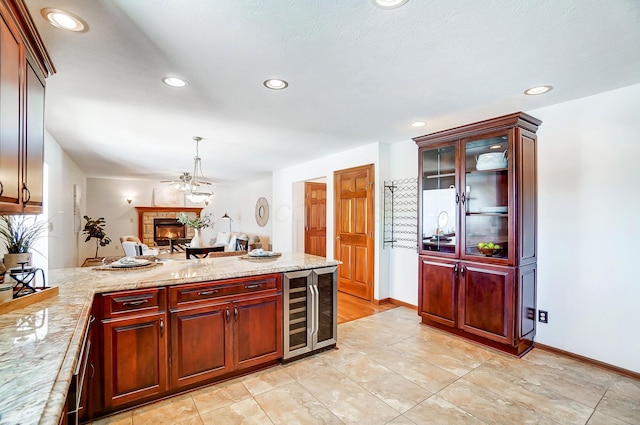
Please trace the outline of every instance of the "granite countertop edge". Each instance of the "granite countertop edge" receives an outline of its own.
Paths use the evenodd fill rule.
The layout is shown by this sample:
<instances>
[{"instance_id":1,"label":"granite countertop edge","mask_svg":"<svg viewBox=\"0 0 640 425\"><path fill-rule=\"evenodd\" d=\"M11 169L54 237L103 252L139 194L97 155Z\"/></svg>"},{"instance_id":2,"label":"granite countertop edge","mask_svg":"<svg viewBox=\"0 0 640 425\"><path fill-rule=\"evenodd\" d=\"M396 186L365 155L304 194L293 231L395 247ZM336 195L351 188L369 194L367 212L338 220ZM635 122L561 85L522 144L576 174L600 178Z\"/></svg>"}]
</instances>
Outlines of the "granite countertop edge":
<instances>
[{"instance_id":1,"label":"granite countertop edge","mask_svg":"<svg viewBox=\"0 0 640 425\"><path fill-rule=\"evenodd\" d=\"M70 383L77 365L78 357L84 335L89 322L90 311L95 294L111 292L209 281L336 266L342 262L310 255L309 254L284 254L276 259L262 260L240 260L236 257L225 257L197 260L175 260L164 262L158 266L143 270L121 271L106 271L93 268L77 268L50 270L47 274L47 286L59 286L59 292L57 296L0 316L0 371L14 367L13 376L28 377L27 385L16 388L6 379L0 377L0 424L26 424L57 425L64 408ZM52 325L62 320L61 313L65 313L66 326L61 325L58 330L53 326L56 338L49 342L45 338L34 343L35 348L28 344L20 347L8 347L6 341L17 338L19 321L38 315L45 315ZM39 356L50 354L48 348L57 348L48 361L57 365L55 378L51 379L53 373L43 374L34 373L40 365L27 365L23 367L20 360L27 355L33 355L30 351L37 350Z\"/></svg>"}]
</instances>

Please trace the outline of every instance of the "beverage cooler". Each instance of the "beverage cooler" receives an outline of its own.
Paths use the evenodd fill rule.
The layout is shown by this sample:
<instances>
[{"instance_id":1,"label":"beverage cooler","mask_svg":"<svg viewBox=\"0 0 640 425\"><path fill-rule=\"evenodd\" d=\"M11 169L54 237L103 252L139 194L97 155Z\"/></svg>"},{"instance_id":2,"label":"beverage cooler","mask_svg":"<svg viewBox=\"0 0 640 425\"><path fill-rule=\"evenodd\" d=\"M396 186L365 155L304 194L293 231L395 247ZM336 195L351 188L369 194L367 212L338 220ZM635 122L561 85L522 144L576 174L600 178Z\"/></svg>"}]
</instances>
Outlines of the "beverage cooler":
<instances>
[{"instance_id":1,"label":"beverage cooler","mask_svg":"<svg viewBox=\"0 0 640 425\"><path fill-rule=\"evenodd\" d=\"M335 346L337 339L337 266L323 268L284 273L283 285L284 299L284 348L283 359L288 359L326 348Z\"/></svg>"}]
</instances>

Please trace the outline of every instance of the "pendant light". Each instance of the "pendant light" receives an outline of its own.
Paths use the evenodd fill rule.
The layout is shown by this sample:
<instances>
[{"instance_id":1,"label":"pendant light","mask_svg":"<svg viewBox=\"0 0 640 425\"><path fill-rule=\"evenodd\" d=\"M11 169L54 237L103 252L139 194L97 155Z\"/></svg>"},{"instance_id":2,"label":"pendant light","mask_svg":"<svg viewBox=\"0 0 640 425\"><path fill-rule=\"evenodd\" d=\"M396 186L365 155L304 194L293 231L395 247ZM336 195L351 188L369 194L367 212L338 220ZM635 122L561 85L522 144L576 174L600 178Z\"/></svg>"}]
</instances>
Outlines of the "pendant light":
<instances>
[{"instance_id":1,"label":"pendant light","mask_svg":"<svg viewBox=\"0 0 640 425\"><path fill-rule=\"evenodd\" d=\"M211 183L205 180L201 168L201 159L199 155L199 142L204 139L198 136L192 137L196 142L196 154L194 158L194 167L189 189L186 196L188 200L194 203L200 203L206 201L204 200L210 201L214 193L213 192L210 187Z\"/></svg>"}]
</instances>

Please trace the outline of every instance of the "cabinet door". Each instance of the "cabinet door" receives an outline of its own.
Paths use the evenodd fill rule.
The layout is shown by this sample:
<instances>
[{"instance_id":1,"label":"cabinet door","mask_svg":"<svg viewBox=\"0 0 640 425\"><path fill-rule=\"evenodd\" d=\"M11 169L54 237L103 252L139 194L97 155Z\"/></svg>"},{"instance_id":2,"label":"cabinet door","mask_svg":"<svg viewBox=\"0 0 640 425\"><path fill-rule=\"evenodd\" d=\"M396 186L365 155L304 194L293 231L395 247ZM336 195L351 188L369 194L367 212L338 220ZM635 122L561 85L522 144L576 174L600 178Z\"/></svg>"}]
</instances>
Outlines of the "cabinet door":
<instances>
[{"instance_id":1,"label":"cabinet door","mask_svg":"<svg viewBox=\"0 0 640 425\"><path fill-rule=\"evenodd\" d=\"M457 295L456 288L458 263L453 261L448 261L434 260L424 257L420 257L419 311L422 318L446 325L451 327L455 326L457 310Z\"/></svg>"},{"instance_id":2,"label":"cabinet door","mask_svg":"<svg viewBox=\"0 0 640 425\"><path fill-rule=\"evenodd\" d=\"M283 346L282 331L282 297L280 293L276 295L266 296L238 301L233 303L234 338L234 345L235 351L234 355L236 368L240 369L252 366L282 357Z\"/></svg>"},{"instance_id":3,"label":"cabinet door","mask_svg":"<svg viewBox=\"0 0 640 425\"><path fill-rule=\"evenodd\" d=\"M110 407L117 406L162 393L167 387L167 372L168 368L165 329L166 316L164 312L129 318L103 322L104 347L105 389L105 406Z\"/></svg>"},{"instance_id":4,"label":"cabinet door","mask_svg":"<svg viewBox=\"0 0 640 425\"><path fill-rule=\"evenodd\" d=\"M460 327L466 331L493 340L511 345L514 343L514 279L515 273L513 268L478 264L462 262L460 266Z\"/></svg>"},{"instance_id":5,"label":"cabinet door","mask_svg":"<svg viewBox=\"0 0 640 425\"><path fill-rule=\"evenodd\" d=\"M174 312L170 314L171 326L171 384L172 388L199 382L231 371L233 367L230 317L232 307L230 303L216 305Z\"/></svg>"},{"instance_id":6,"label":"cabinet door","mask_svg":"<svg viewBox=\"0 0 640 425\"><path fill-rule=\"evenodd\" d=\"M419 248L421 252L437 253L451 257L456 257L458 253L457 244L459 214L458 207L460 198L457 189L459 179L456 172L457 144L451 143L444 146L420 150L420 198L422 202L419 206L419 229L420 239Z\"/></svg>"},{"instance_id":7,"label":"cabinet door","mask_svg":"<svg viewBox=\"0 0 640 425\"><path fill-rule=\"evenodd\" d=\"M24 158L23 180L23 204L25 208L25 212L32 213L41 213L43 204L43 174L44 152L44 106L45 88L43 83L29 62L27 62L27 98L26 105L27 111L26 134L26 142Z\"/></svg>"},{"instance_id":8,"label":"cabinet door","mask_svg":"<svg viewBox=\"0 0 640 425\"><path fill-rule=\"evenodd\" d=\"M468 139L463 142L464 186L461 207L464 217L462 221L462 232L464 236L461 249L462 258L471 259L475 261L484 260L491 262L505 264L513 264L512 248L514 244L513 195L513 181L512 174L514 158L511 140L513 130L507 130L489 134L480 138Z\"/></svg>"},{"instance_id":9,"label":"cabinet door","mask_svg":"<svg viewBox=\"0 0 640 425\"><path fill-rule=\"evenodd\" d=\"M0 212L22 212L19 195L20 191L20 115L21 107L20 103L21 65L24 60L24 47L2 16L0 14L0 205Z\"/></svg>"},{"instance_id":10,"label":"cabinet door","mask_svg":"<svg viewBox=\"0 0 640 425\"><path fill-rule=\"evenodd\" d=\"M314 316L315 326L314 340L313 348L318 349L332 345L337 342L337 266L314 270L314 281L313 286L315 301L315 312Z\"/></svg>"}]
</instances>

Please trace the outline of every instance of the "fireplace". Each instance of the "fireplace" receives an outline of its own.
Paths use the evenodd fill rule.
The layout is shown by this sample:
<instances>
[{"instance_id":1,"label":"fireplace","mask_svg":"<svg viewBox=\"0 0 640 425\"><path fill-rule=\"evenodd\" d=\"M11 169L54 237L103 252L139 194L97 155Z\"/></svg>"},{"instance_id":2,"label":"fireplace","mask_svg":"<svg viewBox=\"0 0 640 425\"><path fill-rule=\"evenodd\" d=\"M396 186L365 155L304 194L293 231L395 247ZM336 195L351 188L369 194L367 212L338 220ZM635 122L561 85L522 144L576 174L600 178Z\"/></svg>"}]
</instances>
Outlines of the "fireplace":
<instances>
[{"instance_id":1,"label":"fireplace","mask_svg":"<svg viewBox=\"0 0 640 425\"><path fill-rule=\"evenodd\" d=\"M194 237L194 232L192 228L188 227L184 229L177 220L178 215L183 212L189 215L199 217L202 207L169 207L155 206L151 207L135 206L138 213L138 236L142 242L150 246L155 244L165 246L171 245L169 241L175 242L177 244L182 244L190 241ZM176 226L181 226L184 232L181 240L172 239L168 239L168 235L164 235L164 239L157 241L158 235L154 220L164 219L163 223L167 224L169 227ZM167 230L173 233L179 233L173 230Z\"/></svg>"},{"instance_id":2,"label":"fireplace","mask_svg":"<svg viewBox=\"0 0 640 425\"><path fill-rule=\"evenodd\" d=\"M177 243L183 243L187 241L186 234L186 226L180 223L174 218L154 218L154 240L158 246L165 246L170 245L170 241Z\"/></svg>"}]
</instances>

